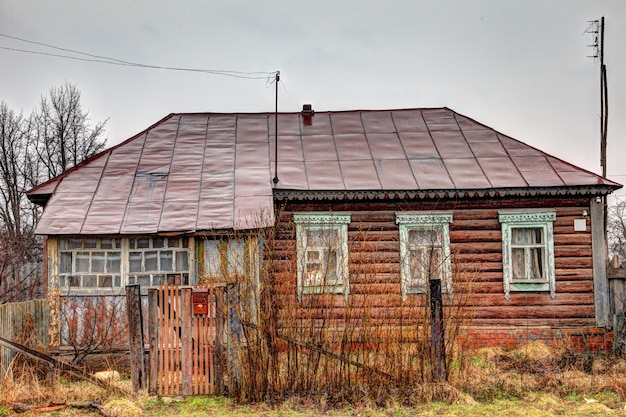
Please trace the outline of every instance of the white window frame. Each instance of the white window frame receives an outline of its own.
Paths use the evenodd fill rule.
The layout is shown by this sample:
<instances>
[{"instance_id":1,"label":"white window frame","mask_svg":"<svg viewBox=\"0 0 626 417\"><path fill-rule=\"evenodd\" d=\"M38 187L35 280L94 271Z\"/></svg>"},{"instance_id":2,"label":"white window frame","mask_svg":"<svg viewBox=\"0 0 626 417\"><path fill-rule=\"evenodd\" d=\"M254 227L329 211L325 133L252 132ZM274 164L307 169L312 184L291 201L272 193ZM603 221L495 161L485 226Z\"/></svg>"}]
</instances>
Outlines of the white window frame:
<instances>
[{"instance_id":1,"label":"white window frame","mask_svg":"<svg viewBox=\"0 0 626 417\"><path fill-rule=\"evenodd\" d=\"M553 223L556 219L556 210L498 210L502 231L503 280L505 299L510 300L510 292L544 292L549 291L551 298L555 298L555 277ZM512 251L512 232L513 228L538 228L542 230L544 239L543 247L545 255L542 265L545 277L541 281L518 279L513 278Z\"/></svg>"},{"instance_id":2,"label":"white window frame","mask_svg":"<svg viewBox=\"0 0 626 417\"><path fill-rule=\"evenodd\" d=\"M296 213L293 218L296 225L297 255L297 294L300 301L303 294L336 293L344 293L347 298L349 291L348 238L348 226L352 216L348 213ZM328 248L312 248L307 243L307 230L331 230L337 233L336 259L335 283L329 285L324 282L319 282L314 285L305 285L307 270L307 252L317 251L321 254L328 254ZM319 281L325 277L320 276L314 279Z\"/></svg>"},{"instance_id":3,"label":"white window frame","mask_svg":"<svg viewBox=\"0 0 626 417\"><path fill-rule=\"evenodd\" d=\"M406 300L408 295L426 293L429 287L428 276L421 277L424 285L418 286L410 286L412 274L410 261L411 251L409 239L409 232L413 230L428 230L437 229L441 236L442 241L440 242L442 255L441 275L442 279L442 291L452 295L451 251L450 246L449 226L453 219L453 212L440 212L423 211L419 212L396 212L396 222L399 226L401 287L403 300Z\"/></svg>"}]
</instances>

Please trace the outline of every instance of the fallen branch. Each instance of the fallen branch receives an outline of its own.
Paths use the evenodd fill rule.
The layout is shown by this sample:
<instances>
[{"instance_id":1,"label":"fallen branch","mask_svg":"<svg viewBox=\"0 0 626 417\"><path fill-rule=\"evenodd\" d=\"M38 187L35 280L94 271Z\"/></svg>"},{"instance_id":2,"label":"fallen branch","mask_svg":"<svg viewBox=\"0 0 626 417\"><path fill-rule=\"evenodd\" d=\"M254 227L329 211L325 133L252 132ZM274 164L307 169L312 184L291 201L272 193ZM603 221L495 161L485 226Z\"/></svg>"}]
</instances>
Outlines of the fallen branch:
<instances>
[{"instance_id":1,"label":"fallen branch","mask_svg":"<svg viewBox=\"0 0 626 417\"><path fill-rule=\"evenodd\" d=\"M79 402L60 404L51 404L47 406L39 406L21 403L15 403L12 408L14 412L19 413L29 412L38 413L58 411L68 408L83 409L96 409L103 417L116 417L112 414L108 413L98 401L91 402L87 401L85 402Z\"/></svg>"}]
</instances>

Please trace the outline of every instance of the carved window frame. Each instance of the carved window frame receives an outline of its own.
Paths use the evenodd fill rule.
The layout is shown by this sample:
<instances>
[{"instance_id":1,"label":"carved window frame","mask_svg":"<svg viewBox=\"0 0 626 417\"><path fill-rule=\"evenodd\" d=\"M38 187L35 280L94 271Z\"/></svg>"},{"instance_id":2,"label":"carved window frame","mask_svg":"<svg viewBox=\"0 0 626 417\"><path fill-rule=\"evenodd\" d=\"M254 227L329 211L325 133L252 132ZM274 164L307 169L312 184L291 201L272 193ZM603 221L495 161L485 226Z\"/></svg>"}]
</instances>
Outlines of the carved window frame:
<instances>
[{"instance_id":1,"label":"carved window frame","mask_svg":"<svg viewBox=\"0 0 626 417\"><path fill-rule=\"evenodd\" d=\"M509 301L511 292L550 292L551 299L555 297L554 235L553 228L553 223L556 219L556 210L500 210L498 212L502 230L503 279L505 299ZM513 229L517 228L524 229L538 229L542 231L543 242L542 247L544 251L542 266L545 277L540 280L530 280L526 282L513 276L513 258L512 251L514 247L512 241Z\"/></svg>"},{"instance_id":2,"label":"carved window frame","mask_svg":"<svg viewBox=\"0 0 626 417\"><path fill-rule=\"evenodd\" d=\"M416 230L435 230L441 238L441 242L435 242L436 246L441 249L442 262L441 267L442 291L452 295L451 253L450 248L449 226L453 220L453 216L452 212L398 212L396 215L396 222L399 226L400 256L401 288L403 300L406 300L407 296L411 294L419 294L428 292L428 282L429 276L420 277L422 281L422 285L412 286L410 284L412 275L411 266L411 258L412 244L419 248L424 245L415 244L410 242L410 232ZM428 246L427 250L432 250L432 246Z\"/></svg>"},{"instance_id":3,"label":"carved window frame","mask_svg":"<svg viewBox=\"0 0 626 417\"><path fill-rule=\"evenodd\" d=\"M295 213L293 217L296 227L297 255L297 291L298 299L302 299L302 294L338 293L349 294L349 283L348 274L349 270L348 259L348 226L352 216L348 213ZM309 270L308 256L314 253L319 257L319 263L327 265L332 250L335 257L335 279L333 283L322 282L327 277L320 274L313 276L314 271ZM326 231L336 235L336 240L332 246L328 245L311 245L307 238L308 232L319 232L323 235Z\"/></svg>"}]
</instances>

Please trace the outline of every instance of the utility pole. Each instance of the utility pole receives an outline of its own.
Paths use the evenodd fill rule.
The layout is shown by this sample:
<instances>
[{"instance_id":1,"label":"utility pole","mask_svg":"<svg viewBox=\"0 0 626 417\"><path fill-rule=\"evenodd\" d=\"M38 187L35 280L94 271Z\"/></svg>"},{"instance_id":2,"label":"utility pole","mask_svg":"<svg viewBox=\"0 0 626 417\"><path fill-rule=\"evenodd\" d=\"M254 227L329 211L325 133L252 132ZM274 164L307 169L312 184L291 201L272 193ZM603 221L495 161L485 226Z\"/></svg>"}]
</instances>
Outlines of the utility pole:
<instances>
[{"instance_id":1,"label":"utility pole","mask_svg":"<svg viewBox=\"0 0 626 417\"><path fill-rule=\"evenodd\" d=\"M593 35L593 40L592 44L588 46L593 48L593 54L589 57L599 61L600 65L600 152L602 176L606 178L607 172L606 152L607 146L608 118L608 96L607 75L606 66L604 62L604 54L605 44L604 39L605 19L603 15L600 20L590 21L588 27L584 32Z\"/></svg>"},{"instance_id":2,"label":"utility pole","mask_svg":"<svg viewBox=\"0 0 626 417\"><path fill-rule=\"evenodd\" d=\"M278 171L278 86L280 79L280 71L276 71L275 78L275 165L274 169L275 173L273 180L273 183L276 184L279 182Z\"/></svg>"}]
</instances>

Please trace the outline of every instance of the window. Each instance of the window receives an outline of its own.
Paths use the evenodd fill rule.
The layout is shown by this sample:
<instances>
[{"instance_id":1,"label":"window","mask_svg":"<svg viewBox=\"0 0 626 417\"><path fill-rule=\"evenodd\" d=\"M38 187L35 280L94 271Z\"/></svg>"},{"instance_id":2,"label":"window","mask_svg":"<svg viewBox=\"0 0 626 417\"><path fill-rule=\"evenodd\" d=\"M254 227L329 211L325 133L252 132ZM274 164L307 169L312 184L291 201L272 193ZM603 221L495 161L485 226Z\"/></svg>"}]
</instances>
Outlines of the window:
<instances>
[{"instance_id":1,"label":"window","mask_svg":"<svg viewBox=\"0 0 626 417\"><path fill-rule=\"evenodd\" d=\"M143 286L155 286L167 284L184 285L189 285L189 251L186 238L170 238L161 237L157 238L128 238L129 245L128 260L129 258L128 284L139 284Z\"/></svg>"},{"instance_id":2,"label":"window","mask_svg":"<svg viewBox=\"0 0 626 417\"><path fill-rule=\"evenodd\" d=\"M245 255L247 246L245 240L241 238L221 239L204 239L204 275L213 281L236 281L246 276L247 263Z\"/></svg>"},{"instance_id":3,"label":"window","mask_svg":"<svg viewBox=\"0 0 626 417\"><path fill-rule=\"evenodd\" d=\"M403 300L408 294L427 293L430 279L442 279L442 291L452 292L451 264L450 255L449 225L452 221L452 214L448 212L402 212L396 214L396 222L399 226L401 270L401 284Z\"/></svg>"},{"instance_id":4,"label":"window","mask_svg":"<svg viewBox=\"0 0 626 417\"><path fill-rule=\"evenodd\" d=\"M121 288L121 239L117 238L102 239L94 238L60 238L59 243L59 287L64 288Z\"/></svg>"},{"instance_id":5,"label":"window","mask_svg":"<svg viewBox=\"0 0 626 417\"><path fill-rule=\"evenodd\" d=\"M549 291L552 298L555 298L555 284L553 234L553 223L556 218L555 211L514 211L500 210L499 219L502 228L503 272L505 299L510 300L510 291Z\"/></svg>"},{"instance_id":6,"label":"window","mask_svg":"<svg viewBox=\"0 0 626 417\"><path fill-rule=\"evenodd\" d=\"M296 232L298 261L297 274L298 293L299 299L303 293L341 293L348 294L348 266L347 227L350 222L350 214L332 213L324 214L301 213L293 215L296 225Z\"/></svg>"}]
</instances>

